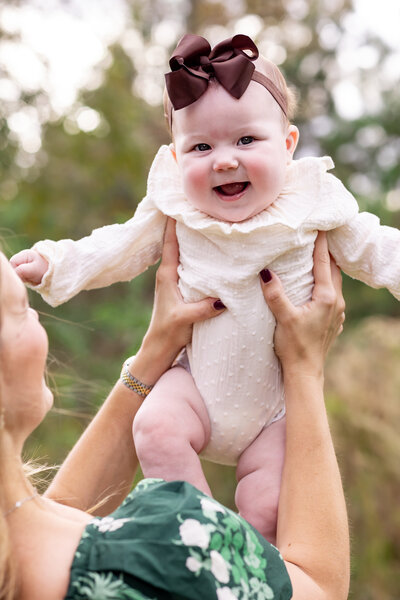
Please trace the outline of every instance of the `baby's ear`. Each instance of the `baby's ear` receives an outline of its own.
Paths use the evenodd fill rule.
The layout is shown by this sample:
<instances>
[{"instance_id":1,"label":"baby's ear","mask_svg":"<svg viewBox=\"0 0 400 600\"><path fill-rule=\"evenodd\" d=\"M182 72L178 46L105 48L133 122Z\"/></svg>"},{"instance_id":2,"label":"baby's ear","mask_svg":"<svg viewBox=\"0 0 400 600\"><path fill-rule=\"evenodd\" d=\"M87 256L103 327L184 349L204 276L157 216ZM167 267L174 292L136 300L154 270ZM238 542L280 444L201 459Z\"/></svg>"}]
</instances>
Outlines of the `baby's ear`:
<instances>
[{"instance_id":1,"label":"baby's ear","mask_svg":"<svg viewBox=\"0 0 400 600\"><path fill-rule=\"evenodd\" d=\"M299 131L297 127L293 125L290 125L288 129L286 140L286 146L288 153L288 159L290 160L292 157L297 146L299 139Z\"/></svg>"},{"instance_id":2,"label":"baby's ear","mask_svg":"<svg viewBox=\"0 0 400 600\"><path fill-rule=\"evenodd\" d=\"M177 160L176 155L176 151L173 143L171 143L170 145L169 143L169 148L175 160L176 162Z\"/></svg>"}]
</instances>

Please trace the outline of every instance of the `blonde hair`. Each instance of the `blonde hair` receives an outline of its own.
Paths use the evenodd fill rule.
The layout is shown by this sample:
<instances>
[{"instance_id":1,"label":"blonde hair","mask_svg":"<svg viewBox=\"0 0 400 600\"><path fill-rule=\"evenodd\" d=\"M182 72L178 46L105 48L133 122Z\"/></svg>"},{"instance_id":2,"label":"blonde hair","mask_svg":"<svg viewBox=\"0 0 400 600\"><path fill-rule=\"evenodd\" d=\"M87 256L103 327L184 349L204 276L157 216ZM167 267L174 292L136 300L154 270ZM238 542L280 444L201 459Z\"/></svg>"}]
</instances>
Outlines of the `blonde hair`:
<instances>
[{"instance_id":1,"label":"blonde hair","mask_svg":"<svg viewBox=\"0 0 400 600\"><path fill-rule=\"evenodd\" d=\"M278 66L263 56L261 54L254 63L257 70L268 77L283 95L286 102L287 108L286 116L282 110L282 121L284 126L288 126L294 118L297 110L297 99L296 94L293 88L289 87L283 75ZM168 95L166 87L164 87L163 100L164 115L169 133L172 139L172 117L174 109Z\"/></svg>"},{"instance_id":2,"label":"blonde hair","mask_svg":"<svg viewBox=\"0 0 400 600\"><path fill-rule=\"evenodd\" d=\"M286 101L287 108L286 117L282 111L282 115L285 123L289 124L294 119L297 108L297 99L295 91L287 83L283 74L276 64L261 55L255 62L256 69L268 77L283 95Z\"/></svg>"}]
</instances>

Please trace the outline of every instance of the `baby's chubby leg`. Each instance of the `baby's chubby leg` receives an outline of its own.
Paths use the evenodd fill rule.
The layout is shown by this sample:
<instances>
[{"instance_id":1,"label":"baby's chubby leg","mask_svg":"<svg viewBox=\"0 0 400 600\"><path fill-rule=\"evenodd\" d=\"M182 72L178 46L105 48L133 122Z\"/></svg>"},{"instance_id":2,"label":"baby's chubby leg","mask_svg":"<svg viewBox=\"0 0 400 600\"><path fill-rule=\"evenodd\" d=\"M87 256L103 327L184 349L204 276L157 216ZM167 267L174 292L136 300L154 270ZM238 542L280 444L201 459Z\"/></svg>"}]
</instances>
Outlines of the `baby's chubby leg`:
<instances>
[{"instance_id":1,"label":"baby's chubby leg","mask_svg":"<svg viewBox=\"0 0 400 600\"><path fill-rule=\"evenodd\" d=\"M235 498L236 504L240 514L249 522L271 543L275 543L276 537L277 516L281 479L284 461L285 451L286 419L282 418L263 429L254 441L244 450L239 459L236 472L238 481Z\"/></svg>"},{"instance_id":2,"label":"baby's chubby leg","mask_svg":"<svg viewBox=\"0 0 400 600\"><path fill-rule=\"evenodd\" d=\"M177 480L185 480L209 495L212 495L204 475L198 455L207 444L210 436L210 424L207 409L190 373L180 366L172 368L163 375L143 403L135 418L133 426L134 443L144 476L149 477L162 478L168 481Z\"/></svg>"}]
</instances>

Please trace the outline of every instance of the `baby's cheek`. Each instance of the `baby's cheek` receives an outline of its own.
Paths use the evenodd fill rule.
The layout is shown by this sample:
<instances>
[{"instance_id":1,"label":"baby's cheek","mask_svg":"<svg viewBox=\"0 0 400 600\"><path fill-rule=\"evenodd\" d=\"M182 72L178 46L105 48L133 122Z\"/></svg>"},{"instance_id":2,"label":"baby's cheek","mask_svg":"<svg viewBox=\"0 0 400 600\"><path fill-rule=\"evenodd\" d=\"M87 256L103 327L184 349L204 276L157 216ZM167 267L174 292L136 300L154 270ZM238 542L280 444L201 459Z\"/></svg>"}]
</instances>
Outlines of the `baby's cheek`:
<instances>
[{"instance_id":1,"label":"baby's cheek","mask_svg":"<svg viewBox=\"0 0 400 600\"><path fill-rule=\"evenodd\" d=\"M205 177L204 169L200 168L200 166L192 166L194 167L187 168L184 172L184 177L188 182L190 186L190 183L193 187L197 187L201 182L204 182L204 175Z\"/></svg>"},{"instance_id":2,"label":"baby's cheek","mask_svg":"<svg viewBox=\"0 0 400 600\"><path fill-rule=\"evenodd\" d=\"M278 197L283 187L285 179L285 170L278 167L270 169L264 169L263 173L260 177L260 179L264 179L264 186L263 186L268 197L268 202L271 203Z\"/></svg>"},{"instance_id":3,"label":"baby's cheek","mask_svg":"<svg viewBox=\"0 0 400 600\"><path fill-rule=\"evenodd\" d=\"M198 195L202 196L201 192L204 188L206 179L205 174L202 169L196 168L192 168L190 169L186 169L183 174L183 183L185 194L191 199L195 200Z\"/></svg>"}]
</instances>

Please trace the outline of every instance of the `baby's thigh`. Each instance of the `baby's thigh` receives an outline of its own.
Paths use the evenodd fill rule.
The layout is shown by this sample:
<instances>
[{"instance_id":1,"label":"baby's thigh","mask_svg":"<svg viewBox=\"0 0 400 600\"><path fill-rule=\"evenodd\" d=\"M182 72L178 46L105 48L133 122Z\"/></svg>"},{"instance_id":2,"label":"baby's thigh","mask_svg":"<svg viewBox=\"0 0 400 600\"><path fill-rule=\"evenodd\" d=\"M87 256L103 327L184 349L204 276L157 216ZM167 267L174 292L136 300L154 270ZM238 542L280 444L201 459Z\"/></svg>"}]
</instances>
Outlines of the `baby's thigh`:
<instances>
[{"instance_id":1,"label":"baby's thigh","mask_svg":"<svg viewBox=\"0 0 400 600\"><path fill-rule=\"evenodd\" d=\"M286 419L283 417L262 430L255 440L245 449L239 458L237 466L237 480L242 482L246 479L249 485L259 488L279 487L283 468L285 453L286 427Z\"/></svg>"},{"instance_id":2,"label":"baby's thigh","mask_svg":"<svg viewBox=\"0 0 400 600\"><path fill-rule=\"evenodd\" d=\"M275 544L279 497L285 450L285 417L264 428L259 435L241 455L238 462L237 469L238 484L235 496L236 505L241 515L245 518L267 539Z\"/></svg>"},{"instance_id":3,"label":"baby's thigh","mask_svg":"<svg viewBox=\"0 0 400 600\"><path fill-rule=\"evenodd\" d=\"M207 444L210 436L210 423L206 407L190 373L180 366L176 366L167 371L158 381L139 409L133 427L134 437L140 429L141 434L145 431L154 436L158 428L163 437L169 434L175 438L184 437L190 440L199 448L198 452Z\"/></svg>"}]
</instances>

